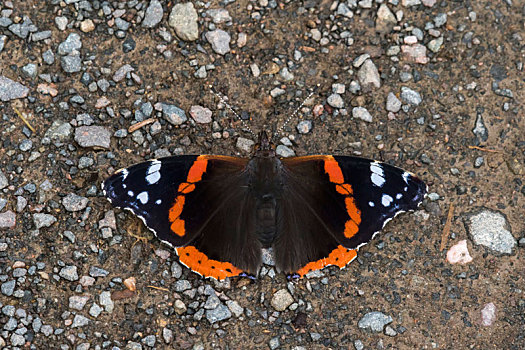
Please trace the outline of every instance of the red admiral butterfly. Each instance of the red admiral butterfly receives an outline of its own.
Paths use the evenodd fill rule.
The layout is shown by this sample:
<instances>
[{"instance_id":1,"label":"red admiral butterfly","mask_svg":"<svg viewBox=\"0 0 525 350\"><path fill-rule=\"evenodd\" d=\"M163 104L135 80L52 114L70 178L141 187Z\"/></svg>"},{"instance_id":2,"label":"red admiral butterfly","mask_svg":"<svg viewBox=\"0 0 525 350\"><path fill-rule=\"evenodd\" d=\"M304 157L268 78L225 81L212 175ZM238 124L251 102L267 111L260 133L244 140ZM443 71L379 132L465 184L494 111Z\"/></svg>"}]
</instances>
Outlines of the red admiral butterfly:
<instances>
[{"instance_id":1,"label":"red admiral butterfly","mask_svg":"<svg viewBox=\"0 0 525 350\"><path fill-rule=\"evenodd\" d=\"M391 165L358 157L319 155L279 159L266 133L262 131L252 159L212 155L195 155L175 156L144 162L118 171L103 183L104 194L114 206L130 210L144 221L160 240L175 248L181 263L200 275L220 280L227 277L255 275L262 264L262 248L272 248L276 268L294 277L300 277L311 271L333 264L342 268L357 256L357 250L369 241L391 219L401 212L416 209L426 194L426 185L414 175Z\"/></svg>"}]
</instances>

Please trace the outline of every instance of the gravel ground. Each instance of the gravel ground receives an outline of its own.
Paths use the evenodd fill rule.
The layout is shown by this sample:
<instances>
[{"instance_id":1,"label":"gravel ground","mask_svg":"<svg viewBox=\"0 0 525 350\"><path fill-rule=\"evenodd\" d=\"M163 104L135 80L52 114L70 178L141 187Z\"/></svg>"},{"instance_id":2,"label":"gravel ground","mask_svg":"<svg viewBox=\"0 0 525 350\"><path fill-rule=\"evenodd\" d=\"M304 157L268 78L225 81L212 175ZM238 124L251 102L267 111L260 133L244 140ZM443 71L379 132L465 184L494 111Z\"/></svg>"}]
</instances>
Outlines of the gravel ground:
<instances>
[{"instance_id":1,"label":"gravel ground","mask_svg":"<svg viewBox=\"0 0 525 350\"><path fill-rule=\"evenodd\" d=\"M494 1L378 0L319 1L231 0L185 3L158 1L17 0L0 2L0 333L0 348L13 349L189 349L230 348L295 349L486 349L525 349L525 224L523 218L525 207L524 29L525 7L517 0ZM343 270L328 268L291 283L267 264L256 282L241 278L219 282L203 279L180 265L174 252L154 238L135 217L111 207L101 195L100 184L113 170L147 159L170 155L202 153L248 156L255 140L209 89L211 84L255 131L275 129L313 92L283 133L277 150L281 156L316 154L354 154L383 160L413 171L429 184L430 193L420 211L395 218L371 244L360 249L359 258Z\"/></svg>"}]
</instances>

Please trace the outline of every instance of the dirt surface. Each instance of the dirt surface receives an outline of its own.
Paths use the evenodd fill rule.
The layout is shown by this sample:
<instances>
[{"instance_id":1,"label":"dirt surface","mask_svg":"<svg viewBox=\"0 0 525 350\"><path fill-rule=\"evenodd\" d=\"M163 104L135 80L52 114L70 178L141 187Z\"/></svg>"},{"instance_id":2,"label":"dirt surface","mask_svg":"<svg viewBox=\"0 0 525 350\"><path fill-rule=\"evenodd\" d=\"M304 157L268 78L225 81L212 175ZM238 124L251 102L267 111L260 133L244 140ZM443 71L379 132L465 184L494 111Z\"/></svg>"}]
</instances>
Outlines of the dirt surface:
<instances>
[{"instance_id":1,"label":"dirt surface","mask_svg":"<svg viewBox=\"0 0 525 350\"><path fill-rule=\"evenodd\" d=\"M26 98L7 98L0 107L0 169L7 183L0 192L0 348L113 349L209 349L267 348L302 349L525 349L525 223L525 120L523 116L525 8L520 1L424 1L428 6L409 0L384 2L398 19L379 33L377 23L379 3L348 1L348 11L335 1L261 1L194 2L198 17L198 40L180 40L167 21L175 3L162 1L163 17L152 29L140 25L149 2L25 1L0 2L1 17L18 24L30 19L35 26L25 38L15 35L15 27L1 25L0 74L29 88ZM241 277L220 282L205 280L178 264L177 254L150 234L137 218L112 206L101 196L100 183L115 170L151 158L171 154L216 154L250 156L237 145L238 137L256 140L210 91L209 84L228 100L254 131L277 129L311 91L315 92L282 133L294 154L355 154L384 161L412 171L428 183L431 195L417 212L396 217L343 271L332 267L293 283L267 265L255 282ZM514 238L510 255L474 243L468 215L490 209L505 219L505 228ZM68 73L58 46L72 33L80 35L80 71ZM360 80L354 60L366 52L379 72L380 87L369 87ZM439 49L416 57L429 62L416 63L404 54L402 45L413 46L411 38L428 47L433 39L444 38ZM446 250L465 239L473 261L463 265L446 262ZM217 27L232 36L226 54L217 54L204 35ZM155 105L159 102L174 105L185 111L188 121L174 126ZM195 104L212 110L213 123L196 123L188 113ZM377 311L392 319L373 331L364 326L365 314ZM103 127L109 135L91 130L86 134L95 147L83 144L76 137L82 125ZM226 9L232 19L214 24L207 9ZM387 96L391 92L403 101L401 111L387 112ZM344 85L341 107L329 104L335 83ZM371 123L351 116L353 107L364 106L372 116ZM418 106L402 97L402 86L421 94ZM133 66L133 72L117 82L114 73L125 64ZM302 135L295 127L302 120L311 120L313 128ZM155 120L135 131L122 131L150 117ZM49 132L54 122L66 129L58 136ZM34 34L50 30L50 36L35 42ZM55 61L45 63L45 51L52 50ZM10 215L17 217L14 228L4 220ZM353 83L361 82L361 90L352 92ZM96 140L110 141L109 149ZM290 304L277 298L291 296ZM444 227L450 211L450 226ZM63 17L68 25L59 28Z\"/></svg>"}]
</instances>

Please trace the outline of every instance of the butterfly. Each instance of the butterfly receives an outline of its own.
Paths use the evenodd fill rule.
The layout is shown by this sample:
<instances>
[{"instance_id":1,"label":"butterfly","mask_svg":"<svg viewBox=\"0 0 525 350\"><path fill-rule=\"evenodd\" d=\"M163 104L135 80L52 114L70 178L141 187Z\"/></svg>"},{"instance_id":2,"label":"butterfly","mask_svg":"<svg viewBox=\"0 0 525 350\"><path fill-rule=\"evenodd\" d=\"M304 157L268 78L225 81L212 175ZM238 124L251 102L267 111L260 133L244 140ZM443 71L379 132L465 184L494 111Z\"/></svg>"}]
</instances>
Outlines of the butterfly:
<instances>
[{"instance_id":1,"label":"butterfly","mask_svg":"<svg viewBox=\"0 0 525 350\"><path fill-rule=\"evenodd\" d=\"M349 156L315 155L300 157L280 158L276 155L275 146L265 132L261 132L251 159L217 155L182 155L147 161L119 170L103 183L103 193L114 206L129 210L139 217L158 239L174 248L181 263L200 275L220 280L236 276L255 276L262 265L262 249L271 249L277 270L285 273L290 277L301 277L311 271L333 265L343 268L357 256L358 249L372 239L387 223L399 213L416 209L426 195L427 185L412 173L390 165L369 159Z\"/></svg>"}]
</instances>

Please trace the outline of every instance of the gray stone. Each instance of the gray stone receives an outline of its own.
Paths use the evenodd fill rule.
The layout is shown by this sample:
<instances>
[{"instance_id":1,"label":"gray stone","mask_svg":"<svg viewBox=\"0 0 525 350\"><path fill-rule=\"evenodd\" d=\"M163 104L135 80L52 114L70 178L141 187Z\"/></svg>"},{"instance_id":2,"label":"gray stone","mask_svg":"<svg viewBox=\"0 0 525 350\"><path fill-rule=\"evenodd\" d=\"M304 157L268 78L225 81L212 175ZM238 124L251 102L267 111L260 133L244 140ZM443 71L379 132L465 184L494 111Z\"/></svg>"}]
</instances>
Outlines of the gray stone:
<instances>
[{"instance_id":1,"label":"gray stone","mask_svg":"<svg viewBox=\"0 0 525 350\"><path fill-rule=\"evenodd\" d=\"M185 41L193 41L197 40L199 36L198 25L198 15L196 11L192 2L188 2L186 3L179 3L174 6L173 7L168 20L168 24L175 29L177 36L181 39Z\"/></svg>"},{"instance_id":2,"label":"gray stone","mask_svg":"<svg viewBox=\"0 0 525 350\"><path fill-rule=\"evenodd\" d=\"M273 338L269 341L269 344L268 344L271 350L275 350L279 348L280 344L280 341L278 336L277 336Z\"/></svg>"},{"instance_id":3,"label":"gray stone","mask_svg":"<svg viewBox=\"0 0 525 350\"><path fill-rule=\"evenodd\" d=\"M216 294L211 294L213 295L209 295L204 305L204 308L208 310L215 309L221 304L221 302Z\"/></svg>"},{"instance_id":4,"label":"gray stone","mask_svg":"<svg viewBox=\"0 0 525 350\"><path fill-rule=\"evenodd\" d=\"M11 345L15 347L17 347L21 346L25 344L25 340L24 336L14 333L13 333L10 338Z\"/></svg>"},{"instance_id":5,"label":"gray stone","mask_svg":"<svg viewBox=\"0 0 525 350\"><path fill-rule=\"evenodd\" d=\"M24 66L21 69L22 74L31 79L37 78L36 77L38 72L37 67L37 65L32 63L29 63Z\"/></svg>"},{"instance_id":6,"label":"gray stone","mask_svg":"<svg viewBox=\"0 0 525 350\"><path fill-rule=\"evenodd\" d=\"M148 335L142 339L142 342L149 347L154 347L156 342L156 336L154 335Z\"/></svg>"},{"instance_id":7,"label":"gray stone","mask_svg":"<svg viewBox=\"0 0 525 350\"><path fill-rule=\"evenodd\" d=\"M401 102L394 93L390 92L387 97L386 109L391 112L396 113L401 109L402 104Z\"/></svg>"},{"instance_id":8,"label":"gray stone","mask_svg":"<svg viewBox=\"0 0 525 350\"><path fill-rule=\"evenodd\" d=\"M295 156L295 151L287 146L283 145L278 145L276 149L276 154L281 157L291 157Z\"/></svg>"},{"instance_id":9,"label":"gray stone","mask_svg":"<svg viewBox=\"0 0 525 350\"><path fill-rule=\"evenodd\" d=\"M237 317L243 316L242 315L244 311L243 307L242 307L235 301L233 300L229 300L225 302L230 311Z\"/></svg>"},{"instance_id":10,"label":"gray stone","mask_svg":"<svg viewBox=\"0 0 525 350\"><path fill-rule=\"evenodd\" d=\"M294 75L289 71L287 67L283 67L280 71L279 74L281 78L285 81L290 81L294 79Z\"/></svg>"},{"instance_id":11,"label":"gray stone","mask_svg":"<svg viewBox=\"0 0 525 350\"><path fill-rule=\"evenodd\" d=\"M232 20L231 16L230 16L228 11L225 9L220 8L218 9L210 9L206 10L206 14L212 19L213 23L217 24L231 22Z\"/></svg>"},{"instance_id":12,"label":"gray stone","mask_svg":"<svg viewBox=\"0 0 525 350\"><path fill-rule=\"evenodd\" d=\"M4 324L3 329L7 331L12 331L17 328L18 323L14 317L10 317L6 323Z\"/></svg>"},{"instance_id":13,"label":"gray stone","mask_svg":"<svg viewBox=\"0 0 525 350\"><path fill-rule=\"evenodd\" d=\"M194 105L190 107L190 112L189 110L190 115L197 123L204 124L211 123L212 121L212 111L209 109L198 105Z\"/></svg>"},{"instance_id":14,"label":"gray stone","mask_svg":"<svg viewBox=\"0 0 525 350\"><path fill-rule=\"evenodd\" d=\"M69 265L64 267L59 271L59 276L69 281L77 281L79 277L78 276L77 267L73 265Z\"/></svg>"},{"instance_id":15,"label":"gray stone","mask_svg":"<svg viewBox=\"0 0 525 350\"><path fill-rule=\"evenodd\" d=\"M84 316L78 314L74 316L73 323L72 322L71 328L77 328L85 326L89 324L90 320Z\"/></svg>"},{"instance_id":16,"label":"gray stone","mask_svg":"<svg viewBox=\"0 0 525 350\"><path fill-rule=\"evenodd\" d=\"M89 310L89 315L96 318L97 317L102 313L103 309L103 308L98 305L97 303L93 303Z\"/></svg>"},{"instance_id":17,"label":"gray stone","mask_svg":"<svg viewBox=\"0 0 525 350\"><path fill-rule=\"evenodd\" d=\"M151 28L155 27L162 20L163 16L163 8L161 4L158 0L151 0L146 10L144 18L141 25L144 27Z\"/></svg>"},{"instance_id":18,"label":"gray stone","mask_svg":"<svg viewBox=\"0 0 525 350\"><path fill-rule=\"evenodd\" d=\"M55 56L52 50L50 49L49 49L42 54L42 58L46 64L51 65L55 62Z\"/></svg>"},{"instance_id":19,"label":"gray stone","mask_svg":"<svg viewBox=\"0 0 525 350\"><path fill-rule=\"evenodd\" d=\"M0 289L1 293L7 296L12 296L14 292L16 286L16 282L15 280L11 280L1 284Z\"/></svg>"},{"instance_id":20,"label":"gray stone","mask_svg":"<svg viewBox=\"0 0 525 350\"><path fill-rule=\"evenodd\" d=\"M110 272L102 268L94 266L91 266L89 270L89 275L92 277L106 277L109 273Z\"/></svg>"},{"instance_id":21,"label":"gray stone","mask_svg":"<svg viewBox=\"0 0 525 350\"><path fill-rule=\"evenodd\" d=\"M114 73L114 74L112 78L115 82L119 82L125 78L127 74L133 72L135 69L131 66L132 65L126 64L122 66Z\"/></svg>"},{"instance_id":22,"label":"gray stone","mask_svg":"<svg viewBox=\"0 0 525 350\"><path fill-rule=\"evenodd\" d=\"M178 279L182 276L182 268L179 263L175 262L173 262L171 266L171 274L173 278Z\"/></svg>"},{"instance_id":23,"label":"gray stone","mask_svg":"<svg viewBox=\"0 0 525 350\"><path fill-rule=\"evenodd\" d=\"M5 46L5 44L7 40L8 37L5 35L0 35L0 53L2 52Z\"/></svg>"},{"instance_id":24,"label":"gray stone","mask_svg":"<svg viewBox=\"0 0 525 350\"><path fill-rule=\"evenodd\" d=\"M27 87L4 76L0 76L0 100L6 102L15 99L22 98L26 97L29 91Z\"/></svg>"},{"instance_id":25,"label":"gray stone","mask_svg":"<svg viewBox=\"0 0 525 350\"><path fill-rule=\"evenodd\" d=\"M392 29L397 23L397 20L395 16L389 8L385 3L384 3L379 6L377 13L376 22L376 31L383 33L389 33Z\"/></svg>"},{"instance_id":26,"label":"gray stone","mask_svg":"<svg viewBox=\"0 0 525 350\"><path fill-rule=\"evenodd\" d=\"M172 342L174 338L173 335L173 331L170 329L166 327L164 327L162 331L162 336L166 344L168 344Z\"/></svg>"},{"instance_id":27,"label":"gray stone","mask_svg":"<svg viewBox=\"0 0 525 350\"><path fill-rule=\"evenodd\" d=\"M358 327L362 329L369 329L374 332L382 332L385 326L393 321L392 317L386 315L382 313L377 311L373 311L366 314L360 319L358 323Z\"/></svg>"},{"instance_id":28,"label":"gray stone","mask_svg":"<svg viewBox=\"0 0 525 350\"><path fill-rule=\"evenodd\" d=\"M65 30L68 23L68 21L67 17L63 16L58 16L56 17L55 18L55 23L57 27L60 31L64 31Z\"/></svg>"},{"instance_id":29,"label":"gray stone","mask_svg":"<svg viewBox=\"0 0 525 350\"><path fill-rule=\"evenodd\" d=\"M16 214L9 210L3 213L0 213L0 229L5 228L14 228L16 224Z\"/></svg>"},{"instance_id":30,"label":"gray stone","mask_svg":"<svg viewBox=\"0 0 525 350\"><path fill-rule=\"evenodd\" d=\"M176 281L174 285L174 290L177 292L182 292L186 290L188 290L192 288L191 283L187 280L178 280L180 281Z\"/></svg>"},{"instance_id":31,"label":"gray stone","mask_svg":"<svg viewBox=\"0 0 525 350\"><path fill-rule=\"evenodd\" d=\"M111 134L105 127L99 126L83 126L75 128L75 140L80 146L85 148L90 147L96 147L108 149L110 148L110 142Z\"/></svg>"},{"instance_id":32,"label":"gray stone","mask_svg":"<svg viewBox=\"0 0 525 350\"><path fill-rule=\"evenodd\" d=\"M205 36L207 40L211 45L213 50L218 54L223 55L231 51L229 46L231 38L228 33L220 29L217 29L212 31L208 31Z\"/></svg>"},{"instance_id":33,"label":"gray stone","mask_svg":"<svg viewBox=\"0 0 525 350\"><path fill-rule=\"evenodd\" d=\"M105 311L109 313L112 313L114 309L114 303L112 299L111 298L111 294L109 291L105 291L101 293L99 297L99 301L100 305L104 307Z\"/></svg>"},{"instance_id":34,"label":"gray stone","mask_svg":"<svg viewBox=\"0 0 525 350\"><path fill-rule=\"evenodd\" d=\"M231 318L232 315L229 309L224 304L220 304L218 307L212 310L206 310L206 317L208 321L212 324Z\"/></svg>"},{"instance_id":35,"label":"gray stone","mask_svg":"<svg viewBox=\"0 0 525 350\"><path fill-rule=\"evenodd\" d=\"M244 152L249 153L252 151L253 146L255 143L253 140L244 138L243 137L239 137L237 140L236 145L237 149L238 149Z\"/></svg>"},{"instance_id":36,"label":"gray stone","mask_svg":"<svg viewBox=\"0 0 525 350\"><path fill-rule=\"evenodd\" d=\"M362 107L354 107L352 110L352 114L353 118L361 119L362 120L368 122L372 122L373 120L372 116L371 115L366 108Z\"/></svg>"},{"instance_id":37,"label":"gray stone","mask_svg":"<svg viewBox=\"0 0 525 350\"><path fill-rule=\"evenodd\" d=\"M50 128L45 132L44 137L48 138L54 141L56 140L62 142L68 139L70 136L72 132L72 126L68 122L64 122L59 120L55 120L52 124Z\"/></svg>"},{"instance_id":38,"label":"gray stone","mask_svg":"<svg viewBox=\"0 0 525 350\"><path fill-rule=\"evenodd\" d=\"M127 31L129 28L130 27L130 23L129 22L125 20L120 17L119 17L115 19L115 25L119 30L123 31Z\"/></svg>"},{"instance_id":39,"label":"gray stone","mask_svg":"<svg viewBox=\"0 0 525 350\"><path fill-rule=\"evenodd\" d=\"M75 73L80 71L81 69L81 60L80 55L76 54L73 54L61 57L61 61L60 59L62 69L67 73Z\"/></svg>"},{"instance_id":40,"label":"gray stone","mask_svg":"<svg viewBox=\"0 0 525 350\"><path fill-rule=\"evenodd\" d=\"M8 186L9 184L8 180L4 173L0 169L0 190Z\"/></svg>"},{"instance_id":41,"label":"gray stone","mask_svg":"<svg viewBox=\"0 0 525 350\"><path fill-rule=\"evenodd\" d=\"M89 297L87 296L72 296L70 297L69 298L69 308L70 308L81 311L84 307L89 299Z\"/></svg>"},{"instance_id":42,"label":"gray stone","mask_svg":"<svg viewBox=\"0 0 525 350\"><path fill-rule=\"evenodd\" d=\"M47 31L43 31L37 32L31 35L31 40L35 42L51 38L52 32L49 30L45 30Z\"/></svg>"},{"instance_id":43,"label":"gray stone","mask_svg":"<svg viewBox=\"0 0 525 350\"><path fill-rule=\"evenodd\" d=\"M344 106L344 102L341 96L341 95L334 93L327 98L327 102L331 107L338 108L343 108Z\"/></svg>"},{"instance_id":44,"label":"gray stone","mask_svg":"<svg viewBox=\"0 0 525 350\"><path fill-rule=\"evenodd\" d=\"M180 108L174 105L162 103L156 103L155 107L162 110L163 116L170 124L175 125L180 125L188 120L185 111Z\"/></svg>"},{"instance_id":45,"label":"gray stone","mask_svg":"<svg viewBox=\"0 0 525 350\"><path fill-rule=\"evenodd\" d=\"M465 221L465 225L470 237L475 244L484 246L500 254L511 254L517 243L511 232L510 226L507 221L506 217L501 212L482 207L474 212L467 215Z\"/></svg>"},{"instance_id":46,"label":"gray stone","mask_svg":"<svg viewBox=\"0 0 525 350\"><path fill-rule=\"evenodd\" d=\"M381 84L379 73L377 68L371 59L367 59L361 66L357 74L358 79L362 90L366 92L375 89L380 88Z\"/></svg>"},{"instance_id":47,"label":"gray stone","mask_svg":"<svg viewBox=\"0 0 525 350\"><path fill-rule=\"evenodd\" d=\"M63 56L65 55L69 55L75 53L78 55L81 52L79 51L82 46L81 38L79 34L74 32L69 34L66 40L59 44L58 50L58 54Z\"/></svg>"},{"instance_id":48,"label":"gray stone","mask_svg":"<svg viewBox=\"0 0 525 350\"><path fill-rule=\"evenodd\" d=\"M483 142L487 141L488 137L488 131L485 125L483 118L481 114L478 114L476 120L474 129L472 131L477 138L479 142Z\"/></svg>"},{"instance_id":49,"label":"gray stone","mask_svg":"<svg viewBox=\"0 0 525 350\"><path fill-rule=\"evenodd\" d=\"M53 215L41 213L36 213L34 214L33 215L33 220L36 227L38 229L45 227L49 227L50 226L57 221L56 217L53 216Z\"/></svg>"},{"instance_id":50,"label":"gray stone","mask_svg":"<svg viewBox=\"0 0 525 350\"><path fill-rule=\"evenodd\" d=\"M26 39L30 32L31 33L35 32L39 29L32 23L31 19L26 16L23 16L23 22L9 25L8 29L14 34L18 36L18 37L22 39Z\"/></svg>"},{"instance_id":51,"label":"gray stone","mask_svg":"<svg viewBox=\"0 0 525 350\"><path fill-rule=\"evenodd\" d=\"M69 193L67 196L62 199L62 203L64 207L67 211L73 212L78 211L85 209L88 203L88 198L83 197L77 195L73 193Z\"/></svg>"},{"instance_id":52,"label":"gray stone","mask_svg":"<svg viewBox=\"0 0 525 350\"><path fill-rule=\"evenodd\" d=\"M299 122L296 128L300 134L306 134L310 132L312 128L312 121L308 120L304 120Z\"/></svg>"},{"instance_id":53,"label":"gray stone","mask_svg":"<svg viewBox=\"0 0 525 350\"><path fill-rule=\"evenodd\" d=\"M434 25L438 28L446 24L447 20L447 14L445 13L440 13L435 17L433 21L434 21Z\"/></svg>"},{"instance_id":54,"label":"gray stone","mask_svg":"<svg viewBox=\"0 0 525 350\"><path fill-rule=\"evenodd\" d=\"M427 45L427 46L432 52L437 53L440 49L442 45L444 40L442 36L441 37L431 40Z\"/></svg>"},{"instance_id":55,"label":"gray stone","mask_svg":"<svg viewBox=\"0 0 525 350\"><path fill-rule=\"evenodd\" d=\"M416 6L420 4L421 4L421 0L402 0L402 5L406 7Z\"/></svg>"},{"instance_id":56,"label":"gray stone","mask_svg":"<svg viewBox=\"0 0 525 350\"><path fill-rule=\"evenodd\" d=\"M283 288L279 290L273 295L271 300L271 304L274 309L278 311L283 311L287 309L294 301L293 297L292 296L289 292L288 290Z\"/></svg>"},{"instance_id":57,"label":"gray stone","mask_svg":"<svg viewBox=\"0 0 525 350\"><path fill-rule=\"evenodd\" d=\"M420 94L417 92L407 87L401 87L401 99L406 103L413 105L418 105L422 102L422 98Z\"/></svg>"}]
</instances>

